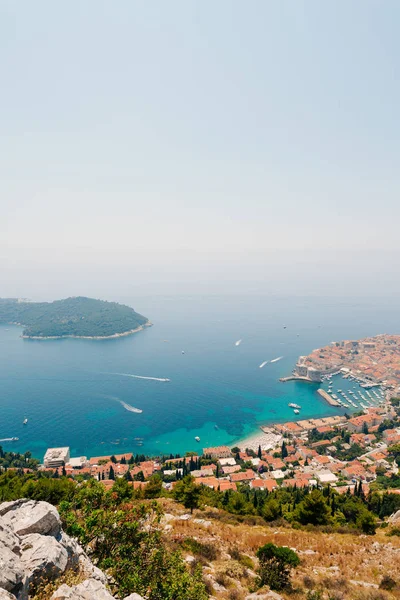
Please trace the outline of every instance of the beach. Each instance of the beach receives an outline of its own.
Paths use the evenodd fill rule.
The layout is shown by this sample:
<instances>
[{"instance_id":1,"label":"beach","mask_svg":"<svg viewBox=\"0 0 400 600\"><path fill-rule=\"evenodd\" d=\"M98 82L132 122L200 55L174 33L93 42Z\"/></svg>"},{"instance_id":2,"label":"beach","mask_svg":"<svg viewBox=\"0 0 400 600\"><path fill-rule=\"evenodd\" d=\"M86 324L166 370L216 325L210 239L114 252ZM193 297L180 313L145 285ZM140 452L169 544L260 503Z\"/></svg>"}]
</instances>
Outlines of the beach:
<instances>
[{"instance_id":1,"label":"beach","mask_svg":"<svg viewBox=\"0 0 400 600\"><path fill-rule=\"evenodd\" d=\"M260 445L262 450L270 450L276 447L283 440L283 436L279 434L270 427L263 427L262 429L260 428L258 432L252 434L236 443L235 445L239 447L243 451L247 448L257 451Z\"/></svg>"}]
</instances>

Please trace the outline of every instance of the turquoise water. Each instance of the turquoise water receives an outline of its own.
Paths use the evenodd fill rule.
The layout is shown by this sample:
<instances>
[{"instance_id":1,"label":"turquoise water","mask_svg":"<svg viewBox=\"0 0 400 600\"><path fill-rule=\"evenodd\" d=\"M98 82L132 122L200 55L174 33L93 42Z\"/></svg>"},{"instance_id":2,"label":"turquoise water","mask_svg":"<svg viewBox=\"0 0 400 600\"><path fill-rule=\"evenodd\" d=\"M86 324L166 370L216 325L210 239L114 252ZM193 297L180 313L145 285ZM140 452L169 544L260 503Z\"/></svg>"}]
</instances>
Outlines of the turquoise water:
<instances>
[{"instance_id":1,"label":"turquoise water","mask_svg":"<svg viewBox=\"0 0 400 600\"><path fill-rule=\"evenodd\" d=\"M290 374L298 356L337 339L358 338L384 332L398 333L396 301L368 300L293 299L266 297L187 297L119 298L150 318L155 326L130 337L103 341L70 339L41 341L22 340L19 327L0 327L0 438L19 437L19 442L3 443L4 448L19 451L29 450L41 459L47 447L69 445L72 455L95 455L131 451L149 454L178 453L218 444L229 444L258 429L259 424L294 419L289 401L302 405L301 418L338 414L338 409L330 408L316 393L317 385L295 382L281 384L277 378ZM260 370L259 364L279 356L285 358ZM171 379L167 382L129 377L122 374ZM141 409L142 413L128 411L120 402ZM21 425L26 416L29 420L26 426ZM234 346L237 339L243 340L239 346ZM201 438L200 444L194 440L195 435ZM342 382L335 387L347 388Z\"/></svg>"}]
</instances>

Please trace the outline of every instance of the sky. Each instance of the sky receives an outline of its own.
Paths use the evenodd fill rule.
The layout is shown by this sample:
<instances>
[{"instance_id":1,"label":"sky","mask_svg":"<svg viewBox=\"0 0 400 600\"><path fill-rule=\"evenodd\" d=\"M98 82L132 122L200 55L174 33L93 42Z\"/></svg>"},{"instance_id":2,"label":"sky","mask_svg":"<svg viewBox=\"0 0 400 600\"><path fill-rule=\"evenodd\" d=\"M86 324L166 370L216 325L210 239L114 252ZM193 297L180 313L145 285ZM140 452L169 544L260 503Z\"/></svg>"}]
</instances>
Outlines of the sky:
<instances>
[{"instance_id":1,"label":"sky","mask_svg":"<svg viewBox=\"0 0 400 600\"><path fill-rule=\"evenodd\" d=\"M400 4L395 0L280 1L198 0L130 0L57 3L47 0L37 3L0 0L0 295L49 299L81 294L112 299L120 295L188 293L356 294L399 294L400 148L400 39L398 35Z\"/></svg>"}]
</instances>

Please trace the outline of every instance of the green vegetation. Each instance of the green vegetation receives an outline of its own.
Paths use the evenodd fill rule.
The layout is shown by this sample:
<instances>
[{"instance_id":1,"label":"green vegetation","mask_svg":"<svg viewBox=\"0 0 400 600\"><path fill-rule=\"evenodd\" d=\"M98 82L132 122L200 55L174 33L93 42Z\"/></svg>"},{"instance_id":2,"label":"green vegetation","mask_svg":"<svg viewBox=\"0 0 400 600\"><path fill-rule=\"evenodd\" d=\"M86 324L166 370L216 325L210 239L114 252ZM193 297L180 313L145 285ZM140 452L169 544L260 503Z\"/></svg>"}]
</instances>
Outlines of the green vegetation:
<instances>
[{"instance_id":1,"label":"green vegetation","mask_svg":"<svg viewBox=\"0 0 400 600\"><path fill-rule=\"evenodd\" d=\"M113 302L109 302L83 297L74 297L49 303L45 302L38 303L23 301L19 301L15 299L0 299L0 322L9 324L16 323L24 326L23 336L36 337L42 338L49 337L81 336L86 337L105 337L130 331L146 324L148 320L143 316L137 313L130 307Z\"/></svg>"},{"instance_id":2,"label":"green vegetation","mask_svg":"<svg viewBox=\"0 0 400 600\"><path fill-rule=\"evenodd\" d=\"M257 554L260 564L259 569L261 585L269 585L272 590L281 590L289 586L290 580L290 573L291 569L299 565L300 560L296 552L286 547L277 546L271 543L268 543L258 549Z\"/></svg>"},{"instance_id":3,"label":"green vegetation","mask_svg":"<svg viewBox=\"0 0 400 600\"><path fill-rule=\"evenodd\" d=\"M19 469L29 468L30 469L36 470L38 465L40 461L31 457L31 452L26 452L23 454L11 452L7 452L3 450L2 446L0 446L0 470L2 469L6 470L10 468Z\"/></svg>"}]
</instances>

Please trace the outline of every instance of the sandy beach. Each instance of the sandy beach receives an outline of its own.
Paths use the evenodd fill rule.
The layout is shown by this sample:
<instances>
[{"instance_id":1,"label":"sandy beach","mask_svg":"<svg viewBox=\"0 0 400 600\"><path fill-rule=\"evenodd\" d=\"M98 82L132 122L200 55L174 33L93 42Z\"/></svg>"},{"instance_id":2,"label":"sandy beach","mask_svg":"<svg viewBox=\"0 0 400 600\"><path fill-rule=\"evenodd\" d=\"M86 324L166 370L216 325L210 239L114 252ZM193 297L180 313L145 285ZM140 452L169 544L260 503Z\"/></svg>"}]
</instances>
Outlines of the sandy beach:
<instances>
[{"instance_id":1,"label":"sandy beach","mask_svg":"<svg viewBox=\"0 0 400 600\"><path fill-rule=\"evenodd\" d=\"M272 428L264 427L265 431L261 430L239 441L234 445L238 446L243 452L247 448L257 451L260 445L262 450L270 450L274 448L282 442L283 436L275 432Z\"/></svg>"}]
</instances>

